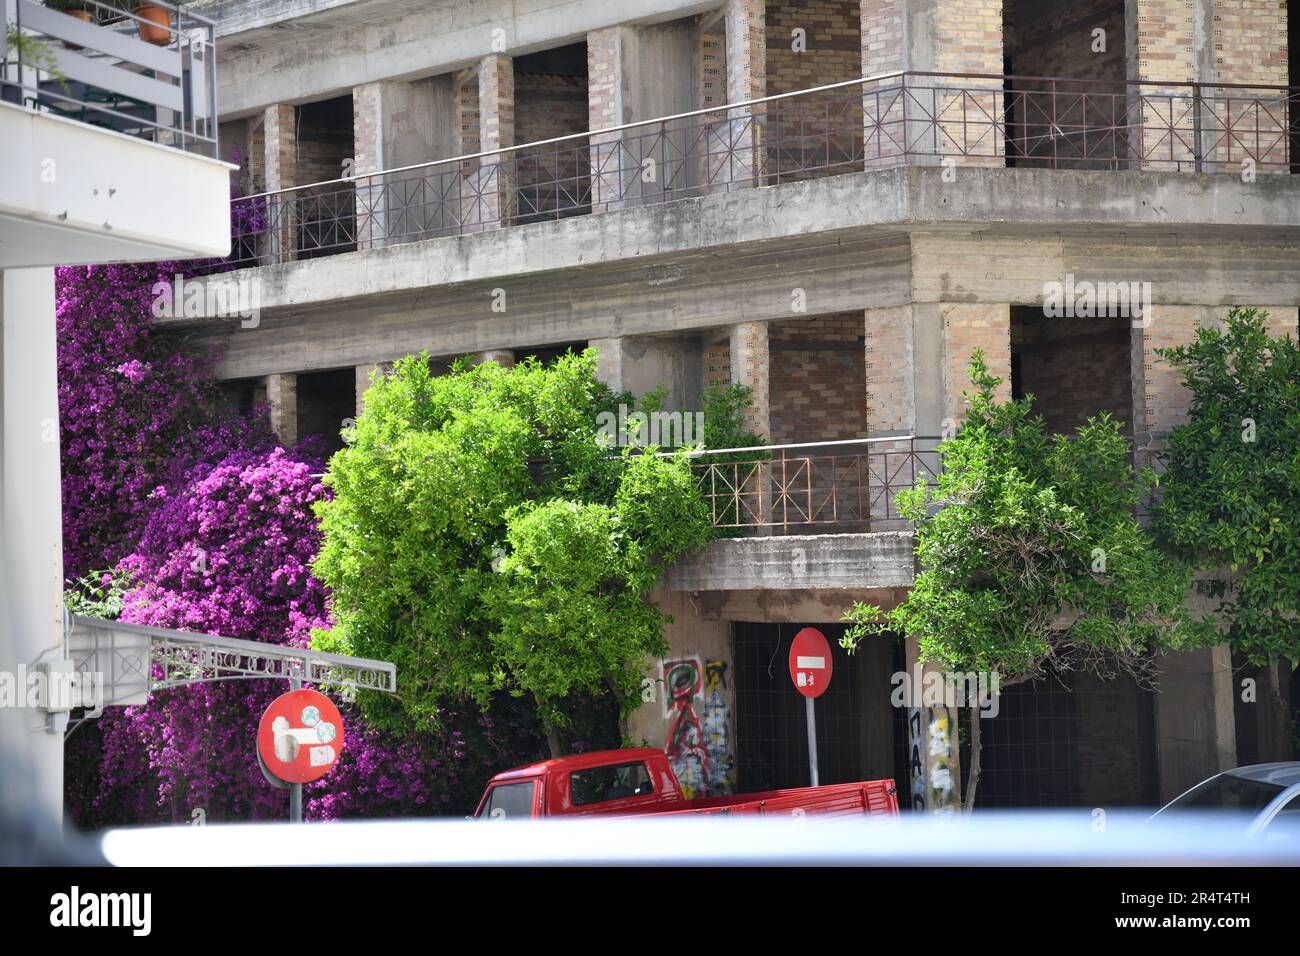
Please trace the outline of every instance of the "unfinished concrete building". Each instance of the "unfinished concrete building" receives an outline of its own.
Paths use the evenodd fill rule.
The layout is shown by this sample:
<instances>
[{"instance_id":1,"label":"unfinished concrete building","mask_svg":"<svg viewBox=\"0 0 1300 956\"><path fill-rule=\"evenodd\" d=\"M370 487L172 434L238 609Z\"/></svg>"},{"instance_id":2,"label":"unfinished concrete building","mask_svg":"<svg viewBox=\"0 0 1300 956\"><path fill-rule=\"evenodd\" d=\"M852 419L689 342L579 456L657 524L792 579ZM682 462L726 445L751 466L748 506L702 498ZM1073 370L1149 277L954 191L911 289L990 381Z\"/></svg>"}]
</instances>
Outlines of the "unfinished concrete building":
<instances>
[{"instance_id":1,"label":"unfinished concrete building","mask_svg":"<svg viewBox=\"0 0 1300 956\"><path fill-rule=\"evenodd\" d=\"M734 534L665 577L660 603L673 614L670 657L654 666L632 736L668 747L685 781L700 792L804 784L809 774L801 703L783 664L794 632L815 625L834 640L851 601L898 602L915 574L911 542L891 497L933 461L934 440L961 419L965 365L982 348L1007 395L1033 392L1052 429L1068 431L1102 410L1122 420L1140 448L1152 447L1185 413L1186 397L1154 349L1181 342L1237 304L1267 308L1275 330L1296 333L1300 286L1300 124L1296 124L1297 0L542 0L466 2L213 0L197 5L218 20L223 157L239 157L246 231L231 254L237 271L260 281L260 321L177 320L184 333L224 349L219 369L233 395L265 397L283 439L338 432L375 368L412 352L500 361L591 345L610 384L640 392L663 384L676 408L694 410L709 381L742 381L755 391L750 424L778 447L750 478L708 474L716 513ZM981 805L1134 805L1166 800L1209 773L1277 751L1276 728L1240 702L1241 664L1223 647L1164 660L1161 693L1077 678L1012 689L986 727ZM881 641L836 662L835 686L818 702L821 782L897 775L905 805L935 801L926 747L936 713L891 707L891 677L915 661L915 647ZM1053 288L1079 306L1062 318L1044 315ZM1110 289L1097 309L1082 290Z\"/></svg>"}]
</instances>

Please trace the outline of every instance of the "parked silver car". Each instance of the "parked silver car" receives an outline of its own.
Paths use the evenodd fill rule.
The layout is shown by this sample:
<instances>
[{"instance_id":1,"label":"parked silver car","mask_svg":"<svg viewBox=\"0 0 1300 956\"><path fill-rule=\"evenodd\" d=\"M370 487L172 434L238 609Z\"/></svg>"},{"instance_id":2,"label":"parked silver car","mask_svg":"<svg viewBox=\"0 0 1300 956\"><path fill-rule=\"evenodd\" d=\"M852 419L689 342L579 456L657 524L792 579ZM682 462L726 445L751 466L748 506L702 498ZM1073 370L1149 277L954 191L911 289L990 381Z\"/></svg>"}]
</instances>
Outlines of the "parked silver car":
<instances>
[{"instance_id":1,"label":"parked silver car","mask_svg":"<svg viewBox=\"0 0 1300 956\"><path fill-rule=\"evenodd\" d=\"M1156 816L1182 811L1214 812L1221 811L1243 815L1249 836L1261 835L1270 840L1278 839L1300 841L1300 762L1280 762L1245 766L1222 772L1204 781L1182 794L1157 812Z\"/></svg>"}]
</instances>

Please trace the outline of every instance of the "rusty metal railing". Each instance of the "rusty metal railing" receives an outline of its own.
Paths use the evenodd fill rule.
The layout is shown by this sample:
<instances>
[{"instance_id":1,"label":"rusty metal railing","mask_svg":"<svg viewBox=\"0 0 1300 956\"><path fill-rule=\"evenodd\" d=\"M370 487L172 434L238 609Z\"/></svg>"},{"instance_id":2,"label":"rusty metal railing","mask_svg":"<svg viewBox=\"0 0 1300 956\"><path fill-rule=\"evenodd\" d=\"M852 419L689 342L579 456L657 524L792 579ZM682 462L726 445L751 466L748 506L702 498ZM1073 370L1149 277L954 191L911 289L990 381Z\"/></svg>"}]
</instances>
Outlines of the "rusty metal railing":
<instances>
[{"instance_id":1,"label":"rusty metal railing","mask_svg":"<svg viewBox=\"0 0 1300 956\"><path fill-rule=\"evenodd\" d=\"M919 479L929 484L937 481L942 465L938 437L904 436L700 451L691 455L715 528L769 535L841 533L908 529L913 526L898 513L896 493L915 487ZM1133 442L1134 476L1145 466L1162 473L1165 434L1141 434ZM1135 513L1145 523L1158 501L1158 487L1140 499Z\"/></svg>"},{"instance_id":2,"label":"rusty metal railing","mask_svg":"<svg viewBox=\"0 0 1300 956\"><path fill-rule=\"evenodd\" d=\"M1252 85L1089 81L1044 77L908 72L887 74L522 145L253 195L236 201L236 218L247 230L235 236L233 265L274 263L720 193L835 174L949 160L966 165L1241 173L1248 163L1261 173L1289 173L1300 132L1300 88Z\"/></svg>"},{"instance_id":3,"label":"rusty metal railing","mask_svg":"<svg viewBox=\"0 0 1300 956\"><path fill-rule=\"evenodd\" d=\"M715 527L735 530L752 529L764 534L825 533L831 525L836 532L901 529L909 525L899 514L894 498L897 492L914 487L918 479L934 480L939 473L938 438L904 436L703 451L694 453L699 460L693 463Z\"/></svg>"}]
</instances>

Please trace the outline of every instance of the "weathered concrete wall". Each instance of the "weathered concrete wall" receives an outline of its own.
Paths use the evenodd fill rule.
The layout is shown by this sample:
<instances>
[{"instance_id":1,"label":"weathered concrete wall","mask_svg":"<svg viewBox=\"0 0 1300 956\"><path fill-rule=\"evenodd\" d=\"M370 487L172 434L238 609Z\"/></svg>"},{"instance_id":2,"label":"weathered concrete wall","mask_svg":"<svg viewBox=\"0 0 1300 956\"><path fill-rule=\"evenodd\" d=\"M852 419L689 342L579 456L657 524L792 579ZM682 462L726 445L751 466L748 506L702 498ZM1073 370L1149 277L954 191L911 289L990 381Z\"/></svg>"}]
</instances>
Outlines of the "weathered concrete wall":
<instances>
[{"instance_id":1,"label":"weathered concrete wall","mask_svg":"<svg viewBox=\"0 0 1300 956\"><path fill-rule=\"evenodd\" d=\"M619 338L594 339L589 341L589 346L598 350L597 376L616 392L629 391L638 398L660 387L668 389L662 408L666 411L699 411L703 377L702 354L698 336L628 336Z\"/></svg>"},{"instance_id":2,"label":"weathered concrete wall","mask_svg":"<svg viewBox=\"0 0 1300 956\"><path fill-rule=\"evenodd\" d=\"M784 591L815 592L851 589L878 590L909 587L913 579L912 536L904 531L879 533L782 536L715 540L699 555L676 563L662 578L661 588L673 591Z\"/></svg>"},{"instance_id":3,"label":"weathered concrete wall","mask_svg":"<svg viewBox=\"0 0 1300 956\"><path fill-rule=\"evenodd\" d=\"M1167 802L1207 777L1236 765L1236 752L1231 655L1225 644L1191 653L1166 655L1160 658L1160 690L1156 698L1156 725L1161 802Z\"/></svg>"},{"instance_id":4,"label":"weathered concrete wall","mask_svg":"<svg viewBox=\"0 0 1300 956\"><path fill-rule=\"evenodd\" d=\"M275 5L253 4L267 9L262 12L229 10L217 34L239 38L222 47L218 63L218 94L224 118L236 118L262 109L273 101L302 102L329 97L372 81L408 80L452 72L472 65L488 54L503 52L516 57L580 40L590 31L623 23L654 23L696 15L717 6L717 0L621 0L615 5L602 0L523 0L465 3L434 3L393 0L336 1L302 0L293 30L278 25Z\"/></svg>"}]
</instances>

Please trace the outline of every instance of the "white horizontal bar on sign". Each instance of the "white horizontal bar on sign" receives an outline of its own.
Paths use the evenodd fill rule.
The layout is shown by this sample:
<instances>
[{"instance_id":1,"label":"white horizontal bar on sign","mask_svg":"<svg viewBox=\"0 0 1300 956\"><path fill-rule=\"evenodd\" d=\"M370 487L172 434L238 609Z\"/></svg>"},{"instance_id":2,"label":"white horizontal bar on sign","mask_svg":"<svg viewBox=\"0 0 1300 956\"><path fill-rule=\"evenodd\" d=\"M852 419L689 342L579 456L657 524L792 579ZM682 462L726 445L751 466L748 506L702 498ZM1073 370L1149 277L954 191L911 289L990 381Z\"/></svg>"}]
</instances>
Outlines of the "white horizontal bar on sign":
<instances>
[{"instance_id":1,"label":"white horizontal bar on sign","mask_svg":"<svg viewBox=\"0 0 1300 956\"><path fill-rule=\"evenodd\" d=\"M113 30L84 22L68 15L33 3L29 0L18 0L19 18L24 27L59 39L68 41L171 76L180 76L180 55L178 50L170 50Z\"/></svg>"},{"instance_id":2,"label":"white horizontal bar on sign","mask_svg":"<svg viewBox=\"0 0 1300 956\"><path fill-rule=\"evenodd\" d=\"M825 658L820 656L815 657L801 656L796 656L796 669L825 669L826 665Z\"/></svg>"},{"instance_id":3,"label":"white horizontal bar on sign","mask_svg":"<svg viewBox=\"0 0 1300 956\"><path fill-rule=\"evenodd\" d=\"M180 86L147 77L129 70L91 59L74 52L65 51L52 51L59 70L66 78L77 80L100 89L110 91L137 100L180 112L183 107L183 95Z\"/></svg>"}]
</instances>

